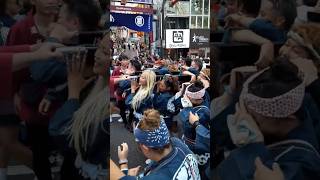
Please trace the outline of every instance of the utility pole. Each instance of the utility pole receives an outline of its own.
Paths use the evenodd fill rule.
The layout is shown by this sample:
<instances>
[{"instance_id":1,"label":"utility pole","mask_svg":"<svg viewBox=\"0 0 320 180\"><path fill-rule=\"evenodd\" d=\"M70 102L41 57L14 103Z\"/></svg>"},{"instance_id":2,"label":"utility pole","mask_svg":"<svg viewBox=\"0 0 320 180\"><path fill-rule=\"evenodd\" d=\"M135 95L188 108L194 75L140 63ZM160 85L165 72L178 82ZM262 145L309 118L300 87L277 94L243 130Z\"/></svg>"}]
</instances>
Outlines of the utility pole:
<instances>
[{"instance_id":1,"label":"utility pole","mask_svg":"<svg viewBox=\"0 0 320 180\"><path fill-rule=\"evenodd\" d=\"M162 42L165 42L165 18L164 14L165 10L165 6L166 0L164 0L162 1L161 12L161 28L162 26L161 30L162 28L161 37L161 56L164 57L165 55L165 43Z\"/></svg>"}]
</instances>

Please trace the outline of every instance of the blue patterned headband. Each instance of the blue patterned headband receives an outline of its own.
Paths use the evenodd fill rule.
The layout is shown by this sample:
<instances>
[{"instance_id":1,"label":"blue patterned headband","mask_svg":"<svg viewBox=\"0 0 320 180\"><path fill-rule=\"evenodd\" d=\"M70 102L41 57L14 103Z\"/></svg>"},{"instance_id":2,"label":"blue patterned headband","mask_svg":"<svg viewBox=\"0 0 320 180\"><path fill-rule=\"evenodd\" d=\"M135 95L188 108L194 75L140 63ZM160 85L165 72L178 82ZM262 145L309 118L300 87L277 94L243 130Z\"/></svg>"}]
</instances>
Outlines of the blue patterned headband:
<instances>
[{"instance_id":1,"label":"blue patterned headband","mask_svg":"<svg viewBox=\"0 0 320 180\"><path fill-rule=\"evenodd\" d=\"M134 131L134 134L136 142L146 145L147 147L154 148L161 148L170 143L170 137L168 129L162 117L161 120L159 128L158 128L154 130L142 130L138 128L139 123Z\"/></svg>"}]
</instances>

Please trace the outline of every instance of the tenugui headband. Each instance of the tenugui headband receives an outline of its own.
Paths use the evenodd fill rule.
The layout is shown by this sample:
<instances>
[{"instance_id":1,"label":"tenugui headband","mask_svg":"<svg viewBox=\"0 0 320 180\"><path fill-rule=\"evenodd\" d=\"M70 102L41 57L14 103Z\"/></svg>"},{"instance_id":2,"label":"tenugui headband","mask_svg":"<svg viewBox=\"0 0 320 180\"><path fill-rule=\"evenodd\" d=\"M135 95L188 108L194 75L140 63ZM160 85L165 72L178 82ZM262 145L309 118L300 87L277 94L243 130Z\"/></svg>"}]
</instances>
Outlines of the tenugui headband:
<instances>
[{"instance_id":1,"label":"tenugui headband","mask_svg":"<svg viewBox=\"0 0 320 180\"><path fill-rule=\"evenodd\" d=\"M140 121L134 131L134 134L136 142L146 145L147 147L154 148L161 148L170 143L170 137L168 129L162 117L161 118L160 125L157 129L153 130L142 130L138 128Z\"/></svg>"},{"instance_id":2,"label":"tenugui headband","mask_svg":"<svg viewBox=\"0 0 320 180\"><path fill-rule=\"evenodd\" d=\"M300 108L304 98L305 88L304 82L303 82L293 89L281 95L271 98L262 98L248 92L248 87L251 82L260 75L270 68L267 68L257 73L252 76L244 83L240 98L242 98L247 108L253 110L253 111L266 117L280 118L284 118L289 116L293 114Z\"/></svg>"},{"instance_id":3,"label":"tenugui headband","mask_svg":"<svg viewBox=\"0 0 320 180\"><path fill-rule=\"evenodd\" d=\"M195 99L199 99L203 98L203 97L205 94L205 88L201 89L200 91L194 92L190 92L189 89L190 88L192 84L190 85L186 88L186 90L185 94L190 98Z\"/></svg>"}]
</instances>

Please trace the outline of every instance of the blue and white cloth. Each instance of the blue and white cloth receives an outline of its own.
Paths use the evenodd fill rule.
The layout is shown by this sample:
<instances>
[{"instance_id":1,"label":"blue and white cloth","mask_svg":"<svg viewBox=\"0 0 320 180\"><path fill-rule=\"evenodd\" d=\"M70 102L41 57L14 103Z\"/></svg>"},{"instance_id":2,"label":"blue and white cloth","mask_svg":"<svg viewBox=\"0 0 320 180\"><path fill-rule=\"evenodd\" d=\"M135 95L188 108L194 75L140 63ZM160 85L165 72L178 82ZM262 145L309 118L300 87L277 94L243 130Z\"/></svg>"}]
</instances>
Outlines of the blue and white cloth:
<instances>
[{"instance_id":1,"label":"blue and white cloth","mask_svg":"<svg viewBox=\"0 0 320 180\"><path fill-rule=\"evenodd\" d=\"M146 145L147 147L154 148L161 148L170 143L170 138L169 131L162 117L160 124L159 128L158 128L154 130L147 130L145 131L138 128L139 124L137 126L134 131L134 134L136 142Z\"/></svg>"}]
</instances>

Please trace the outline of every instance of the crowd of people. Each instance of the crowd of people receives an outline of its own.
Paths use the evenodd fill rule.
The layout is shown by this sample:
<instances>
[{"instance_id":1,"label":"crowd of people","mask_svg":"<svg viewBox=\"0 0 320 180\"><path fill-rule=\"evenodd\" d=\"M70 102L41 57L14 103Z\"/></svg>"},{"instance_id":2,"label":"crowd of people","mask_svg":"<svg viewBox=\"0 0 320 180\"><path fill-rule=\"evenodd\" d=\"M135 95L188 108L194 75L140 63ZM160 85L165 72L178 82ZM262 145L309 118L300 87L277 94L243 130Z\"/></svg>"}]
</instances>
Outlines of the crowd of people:
<instances>
[{"instance_id":1,"label":"crowd of people","mask_svg":"<svg viewBox=\"0 0 320 180\"><path fill-rule=\"evenodd\" d=\"M54 151L61 155L62 161L59 179L105 179L108 175L109 130L108 107L107 68L110 55L109 44L109 34L105 30L107 1L83 0L35 0L31 1L23 0L1 0L0 23L1 34L0 43L0 77L2 84L0 96L1 111L0 120L0 180L7 180L8 164L14 160L19 163L27 166L33 170L37 180L50 180L54 178L51 169L55 162L48 161Z\"/></svg>"},{"instance_id":2,"label":"crowd of people","mask_svg":"<svg viewBox=\"0 0 320 180\"><path fill-rule=\"evenodd\" d=\"M320 103L319 99L320 27L319 22L312 22L307 15L309 11L319 13L319 2L305 0L301 1L285 0L225 0L225 9L220 9L215 18L220 19L224 22L217 29L224 32L223 42L227 44L238 43L248 43L248 49L251 43L261 47L260 55L254 62L247 60L245 66L235 66L246 59L234 59L234 66L226 73L222 73L217 76L220 81L221 90L211 103L212 123L211 127L212 131L211 145L213 150L212 156L213 158L212 175L214 179L253 179L258 180L277 179L281 180L306 179L314 180L320 178L319 169L320 165L319 146L320 140L319 117ZM224 64L224 60L221 56L217 63ZM300 8L310 9L306 12L301 13Z\"/></svg>"},{"instance_id":3,"label":"crowd of people","mask_svg":"<svg viewBox=\"0 0 320 180\"><path fill-rule=\"evenodd\" d=\"M111 170L111 179L212 179L298 180L302 179L313 180L320 179L320 79L320 24L309 19L309 12L320 14L320 0L215 0L214 29L223 33L222 44L237 44L250 48L252 44L260 47L257 60L235 59L226 66L223 57L212 60L223 67L230 67L214 73L214 78L219 80L219 86L210 84L213 74L202 58L183 57L176 59L151 54L148 46L139 42L128 42L124 39L115 41L106 30L107 0L1 0L0 5L0 78L2 85L0 92L0 180L6 180L9 163L14 160L31 168L38 180L53 180L50 158L53 152L59 154L62 158L59 180L78 179L107 179ZM130 153L129 143L119 142L118 146L109 147L109 138L116 134L110 134L109 125L116 119L133 138L142 155L146 160L146 166L128 167L128 157L136 155ZM112 160L109 156L109 148L117 150L117 158ZM219 94L211 94L216 87L221 87Z\"/></svg>"},{"instance_id":4,"label":"crowd of people","mask_svg":"<svg viewBox=\"0 0 320 180\"><path fill-rule=\"evenodd\" d=\"M118 151L118 158L111 161L110 167L113 175L111 178L132 179L140 178L145 179L153 179L157 178L172 179L176 178L179 179L208 179L206 172L209 166L210 150L209 139L210 125L209 127L210 115L210 70L205 64L203 59L198 58L192 59L188 57L178 59L162 58L158 55L152 56L149 52L148 46L141 46L137 43L128 45L122 44L118 44L126 41L115 41L111 43L115 49L122 49L114 51L114 59L111 68L110 86L111 100L111 109L110 122L112 122L114 117L118 117L118 121L134 136L138 147L149 162L142 172L135 168L128 168L128 153L130 149L127 143L119 144ZM118 134L111 134L111 138ZM119 160L119 165L114 164Z\"/></svg>"}]
</instances>

